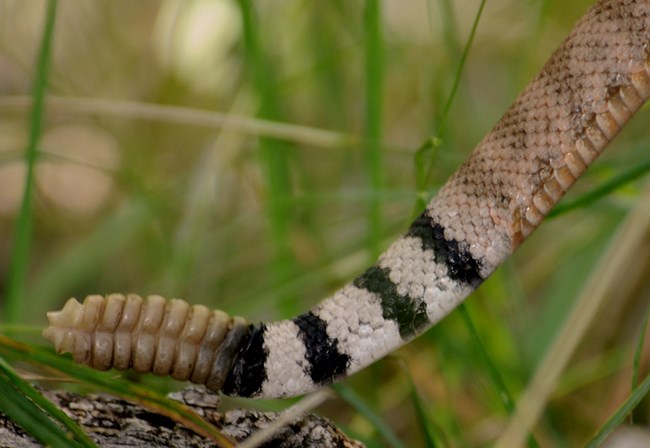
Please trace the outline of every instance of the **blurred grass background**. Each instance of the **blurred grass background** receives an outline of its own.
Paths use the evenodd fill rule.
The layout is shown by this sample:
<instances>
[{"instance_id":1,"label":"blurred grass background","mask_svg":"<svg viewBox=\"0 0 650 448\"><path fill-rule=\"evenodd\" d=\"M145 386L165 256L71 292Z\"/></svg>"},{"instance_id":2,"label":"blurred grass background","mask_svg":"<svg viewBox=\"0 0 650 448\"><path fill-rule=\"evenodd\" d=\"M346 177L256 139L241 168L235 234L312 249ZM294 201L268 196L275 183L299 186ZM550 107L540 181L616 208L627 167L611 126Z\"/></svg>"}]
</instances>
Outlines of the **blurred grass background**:
<instances>
[{"instance_id":1,"label":"blurred grass background","mask_svg":"<svg viewBox=\"0 0 650 448\"><path fill-rule=\"evenodd\" d=\"M39 40L43 29L44 2L0 1L0 303L4 328L22 330L17 337L39 344L46 311L60 308L67 298L110 292L160 293L245 316L252 321L284 318L305 310L362 271L408 224L419 197L432 195L486 133L587 8L591 1L487 1L460 78L458 68L480 4L470 0L331 2L222 0L59 2L43 128L35 172L31 242L19 302L7 300L17 217L22 203L29 113ZM635 180L599 201L546 222L530 241L469 300L466 310L476 327L476 338L460 313L455 313L422 337L346 382L339 395L356 394L383 422L381 429L345 399L332 400L318 410L370 445L422 446L428 431L439 446L486 446L502 431L508 419L501 394L476 343L479 339L506 387L518 398L565 318L616 227L638 197L641 184ZM594 321L534 433L541 446L572 446L588 439L630 393L634 351L644 327L650 281L627 286ZM636 119L571 194L575 198L648 159L647 112ZM225 405L281 408L287 403L232 400ZM416 168L416 150L429 141L434 148ZM635 412L635 422L647 422L647 402ZM648 277L645 245L635 255ZM642 352L639 372L645 377L648 350ZM426 183L415 180L431 163ZM452 102L448 101L456 79L459 87Z\"/></svg>"}]
</instances>

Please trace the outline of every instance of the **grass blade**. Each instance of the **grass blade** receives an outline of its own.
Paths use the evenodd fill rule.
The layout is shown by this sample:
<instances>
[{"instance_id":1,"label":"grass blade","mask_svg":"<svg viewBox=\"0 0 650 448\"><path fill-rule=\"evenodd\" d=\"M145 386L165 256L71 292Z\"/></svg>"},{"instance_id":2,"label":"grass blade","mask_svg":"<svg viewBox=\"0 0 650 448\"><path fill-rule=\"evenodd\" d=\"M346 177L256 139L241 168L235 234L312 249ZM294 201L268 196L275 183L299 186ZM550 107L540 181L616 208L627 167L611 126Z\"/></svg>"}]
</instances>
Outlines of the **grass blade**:
<instances>
[{"instance_id":1,"label":"grass blade","mask_svg":"<svg viewBox=\"0 0 650 448\"><path fill-rule=\"evenodd\" d=\"M605 440L625 419L648 393L650 390L650 376L648 376L639 386L635 388L633 392L614 414L601 428L591 441L586 444L586 448L594 448L600 446Z\"/></svg>"},{"instance_id":2,"label":"grass blade","mask_svg":"<svg viewBox=\"0 0 650 448\"><path fill-rule=\"evenodd\" d=\"M291 211L287 204L287 200L291 195L291 176L287 148L280 142L265 138L259 138L260 156L265 174L268 193L268 203L266 210L270 228L270 235L274 248L274 260L271 266L274 283L280 285L290 280L295 271L293 258L288 237L290 233ZM267 57L262 48L254 2L250 0L242 0L239 2L243 23L244 47L247 68L260 104L258 113L261 118L270 120L279 118L278 104L273 73ZM281 304L291 312L297 312L297 309L290 309L296 302L294 297L286 297Z\"/></svg>"},{"instance_id":3,"label":"grass blade","mask_svg":"<svg viewBox=\"0 0 650 448\"><path fill-rule=\"evenodd\" d=\"M449 114L457 93L460 83L461 78L469 52L474 40L478 26L486 1L482 0L476 15L474 19L468 40L463 50L454 78L452 87L439 120L433 141L434 145L438 146L439 142L445 140L447 122L449 118ZM424 171L426 174L424 177L425 181L425 185L429 185L434 167L435 158L431 157L429 160ZM418 185L419 192L423 190L423 185Z\"/></svg>"},{"instance_id":4,"label":"grass blade","mask_svg":"<svg viewBox=\"0 0 650 448\"><path fill-rule=\"evenodd\" d=\"M631 210L610 241L606 250L593 270L590 277L543 358L524 392L518 402L517 409L508 426L495 445L507 447L520 445L527 430L537 422L550 396L567 364L597 313L607 302L608 298L615 297L622 285L633 284L641 278L644 258L640 257L630 257L631 253L637 252L647 238L650 221L646 206L650 193L650 187L646 187L639 199L639 204Z\"/></svg>"},{"instance_id":5,"label":"grass blade","mask_svg":"<svg viewBox=\"0 0 650 448\"><path fill-rule=\"evenodd\" d=\"M638 384L639 372L641 368L641 359L643 354L643 350L647 328L650 317L650 308L646 312L639 337L633 360L632 383L631 385L632 393ZM634 412L630 411L630 422L633 423L633 413Z\"/></svg>"},{"instance_id":6,"label":"grass blade","mask_svg":"<svg viewBox=\"0 0 650 448\"><path fill-rule=\"evenodd\" d=\"M479 353L479 355L486 368L488 375L493 386L496 390L502 404L508 415L512 415L515 410L515 404L513 398L496 366L490 357L481 341L481 339L464 302L458 308L458 312L461 316L466 327L470 333L473 342ZM532 448L540 446L531 433L528 438L528 445Z\"/></svg>"},{"instance_id":7,"label":"grass blade","mask_svg":"<svg viewBox=\"0 0 650 448\"><path fill-rule=\"evenodd\" d=\"M9 272L7 280L7 291L5 309L5 320L9 322L16 322L20 320L22 313L22 300L25 284L31 240L31 235L33 219L33 205L34 173L38 152L38 144L42 131L44 100L47 84L57 5L57 0L49 0L47 7L45 26L41 41L37 62L36 73L33 89L33 103L29 121L29 138L27 147L25 152L26 174L22 201L19 214L15 224L14 233L15 237L10 259Z\"/></svg>"},{"instance_id":8,"label":"grass blade","mask_svg":"<svg viewBox=\"0 0 650 448\"><path fill-rule=\"evenodd\" d=\"M0 377L0 410L40 442L49 446L62 448L69 447L77 448L83 446L69 438L64 430L47 418L43 418L42 411L31 401L8 384L5 378Z\"/></svg>"},{"instance_id":9,"label":"grass blade","mask_svg":"<svg viewBox=\"0 0 650 448\"><path fill-rule=\"evenodd\" d=\"M0 389L3 400L0 404L0 410L18 424L25 429L35 438L42 443L54 446L69 446L96 447L95 443L89 438L80 426L29 384L17 375L5 360L0 357ZM50 416L62 424L67 431L53 423ZM17 408L22 412L11 412ZM71 439L70 434L75 436L75 440Z\"/></svg>"},{"instance_id":10,"label":"grass blade","mask_svg":"<svg viewBox=\"0 0 650 448\"><path fill-rule=\"evenodd\" d=\"M344 400L356 410L361 415L369 421L380 435L390 444L388 445L398 448L405 448L403 444L396 435L390 428L368 405L360 396L349 387L342 383L331 385L331 388Z\"/></svg>"},{"instance_id":11,"label":"grass blade","mask_svg":"<svg viewBox=\"0 0 650 448\"><path fill-rule=\"evenodd\" d=\"M468 41L463 50L457 71L456 72L452 88L446 103L444 107L442 116L439 124L437 133L439 136L443 134L445 129L449 114L452 105L459 87L460 81L469 52L474 40L478 26L486 1L487 0L482 0L480 4L471 29Z\"/></svg>"},{"instance_id":12,"label":"grass blade","mask_svg":"<svg viewBox=\"0 0 650 448\"><path fill-rule=\"evenodd\" d=\"M418 422L422 432L426 448L434 448L437 446L435 436L436 432L440 432L435 428L432 418L428 414L417 389L406 363L402 363L403 370L404 370L408 379L408 384L409 392L416 414Z\"/></svg>"},{"instance_id":13,"label":"grass blade","mask_svg":"<svg viewBox=\"0 0 650 448\"><path fill-rule=\"evenodd\" d=\"M126 380L116 381L114 372L99 372L87 367L75 364L69 357L58 356L49 350L31 346L21 343L5 336L0 335L0 355L30 363L41 368L55 371L76 379L85 384L89 385L143 406L158 414L163 415L187 427L197 433L214 441L218 446L227 448L233 446L232 442L220 433L218 429L198 415L187 406L163 396L148 386L139 385Z\"/></svg>"},{"instance_id":14,"label":"grass blade","mask_svg":"<svg viewBox=\"0 0 650 448\"><path fill-rule=\"evenodd\" d=\"M383 101L382 76L383 71L382 54L381 9L379 0L367 0L365 5L364 26L365 32L366 122L365 136L367 141L365 149L365 163L369 180L369 186L371 190L380 190L383 182L382 165L382 150L381 146L382 130L382 105ZM375 260L380 252L381 230L381 210L379 198L370 198L368 204L367 220L368 226L368 245L371 262Z\"/></svg>"}]
</instances>

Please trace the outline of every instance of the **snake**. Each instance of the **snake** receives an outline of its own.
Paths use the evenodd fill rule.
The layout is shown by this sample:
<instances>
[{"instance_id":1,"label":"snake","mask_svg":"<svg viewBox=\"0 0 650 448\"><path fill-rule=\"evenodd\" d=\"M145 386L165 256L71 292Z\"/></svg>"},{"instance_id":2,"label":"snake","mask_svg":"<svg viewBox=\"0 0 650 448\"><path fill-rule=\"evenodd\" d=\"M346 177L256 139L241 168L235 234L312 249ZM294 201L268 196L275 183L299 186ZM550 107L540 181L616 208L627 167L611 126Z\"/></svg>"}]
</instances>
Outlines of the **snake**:
<instances>
[{"instance_id":1,"label":"snake","mask_svg":"<svg viewBox=\"0 0 650 448\"><path fill-rule=\"evenodd\" d=\"M650 96L650 0L599 0L591 6L539 72L461 166L440 189L403 235L382 253L374 265L308 311L293 318L272 322L249 323L243 318L177 299L167 300L157 294L143 298L135 294L90 295L81 303L72 297L60 311L47 313L50 325L42 334L54 343L57 352L71 352L74 360L99 369L127 369L164 375L201 384L228 395L258 398L287 397L304 394L353 374L417 337L452 311L516 250Z\"/></svg>"}]
</instances>

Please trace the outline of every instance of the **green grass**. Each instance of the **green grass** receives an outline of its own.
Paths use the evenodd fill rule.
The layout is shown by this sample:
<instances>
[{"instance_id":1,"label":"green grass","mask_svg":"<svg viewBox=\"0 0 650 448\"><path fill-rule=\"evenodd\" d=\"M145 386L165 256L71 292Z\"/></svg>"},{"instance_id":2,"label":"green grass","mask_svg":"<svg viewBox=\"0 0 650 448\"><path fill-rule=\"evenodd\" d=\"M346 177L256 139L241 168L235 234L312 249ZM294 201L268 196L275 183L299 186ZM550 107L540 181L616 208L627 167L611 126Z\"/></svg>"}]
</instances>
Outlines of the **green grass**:
<instances>
[{"instance_id":1,"label":"green grass","mask_svg":"<svg viewBox=\"0 0 650 448\"><path fill-rule=\"evenodd\" d=\"M607 438L618 426L622 424L627 417L650 392L650 376L645 378L643 382L633 389L631 394L608 421L600 428L595 436L585 445L590 448L597 447L604 443Z\"/></svg>"},{"instance_id":2,"label":"green grass","mask_svg":"<svg viewBox=\"0 0 650 448\"><path fill-rule=\"evenodd\" d=\"M0 355L13 363L30 358L38 365L51 364L37 330L45 325L45 311L60 308L67 297L110 292L158 293L204 304L258 321L288 317L308 308L356 275L408 225L409 219L457 167L533 75L590 2L545 2L537 8L521 3L505 9L486 1L466 9L446 0L397 8L387 1L307 3L289 0L272 5L261 2L215 2L221 10L197 11L202 2L189 2L174 12L155 3L134 7L106 1L87 9L60 2L51 43L33 38L50 34L41 3L7 2L0 17L0 288L2 327L34 352L9 351L13 343L2 340ZM370 446L490 446L508 425L515 408L603 255L618 225L639 200L643 177L648 172L646 111L623 134L529 242L458 311L409 345L336 387L340 395L317 410ZM647 423L646 379L649 350L644 341L647 311L646 249L628 255L646 275L634 284L621 283L601 313L595 315L533 429L531 439L541 446L581 446L618 426L634 408L634 423ZM5 368L0 384L25 416L36 411L26 405L27 390L13 386ZM224 405L282 409L292 401L227 400ZM158 392L180 386L175 383L145 376L135 379ZM58 369L83 378L89 389L108 387L62 362ZM188 26L213 16L231 17L217 26ZM134 394L126 380L113 393ZM190 30L206 33L188 43ZM50 70L46 70L48 45L52 45ZM29 176L11 177L17 167ZM58 437L48 425L48 437Z\"/></svg>"},{"instance_id":3,"label":"green grass","mask_svg":"<svg viewBox=\"0 0 650 448\"><path fill-rule=\"evenodd\" d=\"M54 404L45 398L42 394L21 378L16 373L4 359L0 358L0 410L25 430L36 438L41 443L56 447L95 447L94 443L77 424ZM62 428L56 424L55 420L61 423Z\"/></svg>"},{"instance_id":4,"label":"green grass","mask_svg":"<svg viewBox=\"0 0 650 448\"><path fill-rule=\"evenodd\" d=\"M381 148L382 132L383 102L383 44L381 6L380 0L366 0L364 8L364 19L363 23L365 52L365 124L364 133L366 144L364 160L368 174L368 186L370 191L379 191L384 185L382 146ZM372 263L381 252L381 198L375 197L370 197L367 204L368 242L369 262Z\"/></svg>"},{"instance_id":5,"label":"green grass","mask_svg":"<svg viewBox=\"0 0 650 448\"><path fill-rule=\"evenodd\" d=\"M273 284L280 285L289 281L295 269L289 241L292 224L292 214L289 206L292 194L292 185L290 169L291 162L286 144L262 137L259 141L259 150L261 166L265 174L265 188L268 201L266 214L270 229L268 235L274 250L274 259L270 268L273 274ZM254 3L250 0L242 0L238 2L241 11L243 30L244 63L256 96L259 102L258 114L262 119L282 121L281 104L276 89L274 67L267 62L271 58L266 54L267 48L261 44L259 33L260 23ZM295 298L288 294L284 299L283 309L295 312L294 304Z\"/></svg>"},{"instance_id":6,"label":"green grass","mask_svg":"<svg viewBox=\"0 0 650 448\"><path fill-rule=\"evenodd\" d=\"M5 318L10 324L22 320L25 304L23 300L29 262L29 256L31 248L34 207L34 173L38 156L38 147L42 132L43 124L43 105L48 82L51 49L54 31L57 4L57 0L49 0L42 35L42 40L35 66L36 70L33 85L33 102L29 119L29 135L24 157L26 170L21 205L14 229L14 237L7 279L7 290L4 311Z\"/></svg>"},{"instance_id":7,"label":"green grass","mask_svg":"<svg viewBox=\"0 0 650 448\"><path fill-rule=\"evenodd\" d=\"M56 355L49 350L31 347L0 335L0 355L12 359L25 361L37 366L46 366L49 372L64 374L80 383L129 400L180 423L223 447L231 447L232 443L217 430L213 425L184 405L168 398L150 385L144 386L127 381L116 381L112 372L100 372L75 364L68 358ZM60 421L74 436L75 446L92 446L92 443L73 421L28 385L6 369L7 365L0 365L3 374L13 386L31 400L23 406L32 408L32 419L25 419L28 424L24 426L36 435L41 436L39 423L45 423L42 428L51 433L61 429L51 423L49 415ZM2 403L4 412L11 412L11 401L6 399ZM37 439L46 443L51 439L51 435L46 433ZM12 388L3 385L3 391L12 392ZM73 438L68 434L67 438L71 443Z\"/></svg>"}]
</instances>

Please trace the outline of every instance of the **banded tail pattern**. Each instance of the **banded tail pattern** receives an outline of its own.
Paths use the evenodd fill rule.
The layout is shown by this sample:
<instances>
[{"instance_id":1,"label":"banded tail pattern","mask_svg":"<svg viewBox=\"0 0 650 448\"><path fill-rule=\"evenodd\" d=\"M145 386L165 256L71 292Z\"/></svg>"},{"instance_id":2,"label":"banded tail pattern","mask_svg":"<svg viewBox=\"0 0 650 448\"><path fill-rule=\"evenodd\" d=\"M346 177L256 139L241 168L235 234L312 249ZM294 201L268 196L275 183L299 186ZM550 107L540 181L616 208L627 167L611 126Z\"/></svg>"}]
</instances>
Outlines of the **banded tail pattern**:
<instances>
[{"instance_id":1,"label":"banded tail pattern","mask_svg":"<svg viewBox=\"0 0 650 448\"><path fill-rule=\"evenodd\" d=\"M105 342L129 317L113 303L123 296L90 296L82 306L72 298L61 312L47 314L52 325L43 333L55 343L57 351L71 351L75 359L104 369L108 367L146 369L194 381L205 377L209 387L229 394L250 397L283 397L302 394L356 372L420 334L448 314L510 256L650 95L650 0L600 0L578 22L572 32L465 163L453 175L402 237L390 246L374 266L308 312L290 320L246 325L238 318L220 317L224 341L209 358L220 362L217 371L196 375L199 357L188 356L180 347L195 344L192 354L206 351L209 332L197 337L189 312L177 320L171 317L180 302L149 298L141 307L148 309L155 301L157 325L149 326L146 318L126 332L131 345L127 361L116 340ZM152 362L140 365L139 355ZM195 358L194 366L182 363ZM202 308L193 315L209 313ZM140 346L150 351L139 354Z\"/></svg>"}]
</instances>

